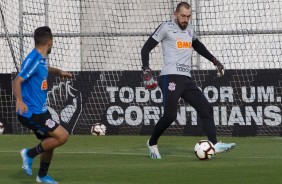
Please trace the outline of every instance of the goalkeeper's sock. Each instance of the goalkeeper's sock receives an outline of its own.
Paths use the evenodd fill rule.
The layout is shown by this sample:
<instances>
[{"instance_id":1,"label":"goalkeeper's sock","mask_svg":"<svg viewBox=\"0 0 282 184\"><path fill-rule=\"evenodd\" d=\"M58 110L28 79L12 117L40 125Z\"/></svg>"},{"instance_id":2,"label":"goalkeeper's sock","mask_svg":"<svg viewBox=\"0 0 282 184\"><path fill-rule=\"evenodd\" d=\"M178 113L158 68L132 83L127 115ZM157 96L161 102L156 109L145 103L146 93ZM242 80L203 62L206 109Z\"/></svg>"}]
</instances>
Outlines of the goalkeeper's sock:
<instances>
[{"instance_id":1,"label":"goalkeeper's sock","mask_svg":"<svg viewBox=\"0 0 282 184\"><path fill-rule=\"evenodd\" d=\"M214 146L217 142L216 134L208 134L207 137L208 135L208 140L214 144Z\"/></svg>"},{"instance_id":2,"label":"goalkeeper's sock","mask_svg":"<svg viewBox=\"0 0 282 184\"><path fill-rule=\"evenodd\" d=\"M38 174L39 178L40 176L41 178L46 176L50 165L50 163L48 163L40 162L40 166Z\"/></svg>"},{"instance_id":3,"label":"goalkeeper's sock","mask_svg":"<svg viewBox=\"0 0 282 184\"><path fill-rule=\"evenodd\" d=\"M155 140L151 138L150 140L149 138L148 145L150 146L157 145L157 140Z\"/></svg>"},{"instance_id":4,"label":"goalkeeper's sock","mask_svg":"<svg viewBox=\"0 0 282 184\"><path fill-rule=\"evenodd\" d=\"M46 151L43 149L41 142L40 144L39 144L33 148L29 149L27 153L28 157L33 158L34 158L38 155Z\"/></svg>"}]
</instances>

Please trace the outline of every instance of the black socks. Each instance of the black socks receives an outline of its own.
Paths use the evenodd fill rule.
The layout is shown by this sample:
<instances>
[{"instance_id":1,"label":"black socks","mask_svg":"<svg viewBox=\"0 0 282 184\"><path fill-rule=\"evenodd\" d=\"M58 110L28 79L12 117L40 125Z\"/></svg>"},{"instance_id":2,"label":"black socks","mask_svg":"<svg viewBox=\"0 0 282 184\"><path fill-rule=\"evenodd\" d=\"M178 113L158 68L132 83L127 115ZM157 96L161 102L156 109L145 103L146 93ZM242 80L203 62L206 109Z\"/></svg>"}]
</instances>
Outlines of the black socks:
<instances>
[{"instance_id":1,"label":"black socks","mask_svg":"<svg viewBox=\"0 0 282 184\"><path fill-rule=\"evenodd\" d=\"M33 148L29 149L27 153L28 157L33 158L42 153L45 152L45 151L42 146L41 143L39 144Z\"/></svg>"},{"instance_id":2,"label":"black socks","mask_svg":"<svg viewBox=\"0 0 282 184\"><path fill-rule=\"evenodd\" d=\"M40 176L41 178L46 176L49 168L50 163L46 163L40 162L40 166L38 174L39 178Z\"/></svg>"}]
</instances>

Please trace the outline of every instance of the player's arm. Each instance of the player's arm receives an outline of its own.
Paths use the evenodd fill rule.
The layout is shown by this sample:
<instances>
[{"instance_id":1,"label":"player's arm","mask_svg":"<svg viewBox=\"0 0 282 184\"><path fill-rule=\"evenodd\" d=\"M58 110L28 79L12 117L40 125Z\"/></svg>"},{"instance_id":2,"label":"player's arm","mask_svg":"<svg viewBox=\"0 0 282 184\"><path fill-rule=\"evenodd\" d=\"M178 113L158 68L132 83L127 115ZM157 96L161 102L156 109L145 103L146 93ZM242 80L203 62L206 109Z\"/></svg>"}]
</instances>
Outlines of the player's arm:
<instances>
[{"instance_id":1,"label":"player's arm","mask_svg":"<svg viewBox=\"0 0 282 184\"><path fill-rule=\"evenodd\" d=\"M142 67L144 71L144 68L149 68L149 57L151 50L153 50L158 44L160 42L164 39L167 31L166 27L167 23L168 22L163 22L165 23L160 24L148 39L143 46L141 51Z\"/></svg>"},{"instance_id":2,"label":"player's arm","mask_svg":"<svg viewBox=\"0 0 282 184\"><path fill-rule=\"evenodd\" d=\"M208 50L203 43L198 40L199 39L196 39L192 41L192 45L195 51L210 61L216 66L219 73L218 74L220 77L224 75L224 67L220 62L220 61L215 58Z\"/></svg>"},{"instance_id":3,"label":"player's arm","mask_svg":"<svg viewBox=\"0 0 282 184\"><path fill-rule=\"evenodd\" d=\"M33 76L34 73L37 72L39 65L40 64L38 64L41 59L41 56L37 54L36 55L32 54L31 54L23 61L21 70L20 72L12 82L12 88L14 97L15 95L16 101L16 112L20 114L26 113L28 110L28 109L27 105L23 102L22 95L22 90L21 85L24 81ZM28 62L30 61L35 61L33 62Z\"/></svg>"},{"instance_id":4,"label":"player's arm","mask_svg":"<svg viewBox=\"0 0 282 184\"><path fill-rule=\"evenodd\" d=\"M48 69L48 73L58 75L64 77L72 77L72 74L70 73L57 68L51 67L49 65Z\"/></svg>"},{"instance_id":5,"label":"player's arm","mask_svg":"<svg viewBox=\"0 0 282 184\"><path fill-rule=\"evenodd\" d=\"M146 42L142 48L141 52L142 66L143 69L147 67L148 69L149 67L149 55L152 49L153 50L158 44L158 43L154 38L153 39L151 35L148 40Z\"/></svg>"},{"instance_id":6,"label":"player's arm","mask_svg":"<svg viewBox=\"0 0 282 184\"><path fill-rule=\"evenodd\" d=\"M158 43L151 35L144 45L141 51L142 64L143 76L143 80L145 89L152 90L156 88L157 86L157 82L151 74L151 70L149 66L149 55L152 49L154 49L158 44Z\"/></svg>"},{"instance_id":7,"label":"player's arm","mask_svg":"<svg viewBox=\"0 0 282 184\"><path fill-rule=\"evenodd\" d=\"M20 113L21 114L22 114L28 111L28 107L26 105L23 101L22 99L21 88L21 84L24 80L24 78L19 76L18 76L13 80L12 85L12 87L13 93L16 99L16 111Z\"/></svg>"}]
</instances>

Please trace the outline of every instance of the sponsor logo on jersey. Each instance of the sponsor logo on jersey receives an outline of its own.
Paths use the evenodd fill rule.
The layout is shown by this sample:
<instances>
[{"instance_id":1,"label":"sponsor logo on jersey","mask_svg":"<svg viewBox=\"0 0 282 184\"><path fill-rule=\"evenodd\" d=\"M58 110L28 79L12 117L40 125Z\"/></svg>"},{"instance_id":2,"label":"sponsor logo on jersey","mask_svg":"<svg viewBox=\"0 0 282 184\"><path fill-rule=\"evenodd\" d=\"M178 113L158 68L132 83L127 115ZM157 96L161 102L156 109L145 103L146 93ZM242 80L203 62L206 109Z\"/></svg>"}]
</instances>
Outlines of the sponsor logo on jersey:
<instances>
[{"instance_id":1,"label":"sponsor logo on jersey","mask_svg":"<svg viewBox=\"0 0 282 184\"><path fill-rule=\"evenodd\" d=\"M189 72L190 71L190 67L188 65L182 64L176 64L176 68L178 72Z\"/></svg>"},{"instance_id":2,"label":"sponsor logo on jersey","mask_svg":"<svg viewBox=\"0 0 282 184\"><path fill-rule=\"evenodd\" d=\"M177 40L176 43L176 48L181 49L191 49L192 47L192 42L185 41L179 40Z\"/></svg>"},{"instance_id":3,"label":"sponsor logo on jersey","mask_svg":"<svg viewBox=\"0 0 282 184\"><path fill-rule=\"evenodd\" d=\"M177 71L182 72L189 72L190 70L191 69L184 67L180 67L178 66L176 67Z\"/></svg>"},{"instance_id":4,"label":"sponsor logo on jersey","mask_svg":"<svg viewBox=\"0 0 282 184\"><path fill-rule=\"evenodd\" d=\"M168 89L171 91L175 91L176 85L176 84L172 82L170 83L169 84Z\"/></svg>"},{"instance_id":5,"label":"sponsor logo on jersey","mask_svg":"<svg viewBox=\"0 0 282 184\"><path fill-rule=\"evenodd\" d=\"M43 80L41 86L41 90L47 90L48 86L47 80L45 80L47 79Z\"/></svg>"}]
</instances>

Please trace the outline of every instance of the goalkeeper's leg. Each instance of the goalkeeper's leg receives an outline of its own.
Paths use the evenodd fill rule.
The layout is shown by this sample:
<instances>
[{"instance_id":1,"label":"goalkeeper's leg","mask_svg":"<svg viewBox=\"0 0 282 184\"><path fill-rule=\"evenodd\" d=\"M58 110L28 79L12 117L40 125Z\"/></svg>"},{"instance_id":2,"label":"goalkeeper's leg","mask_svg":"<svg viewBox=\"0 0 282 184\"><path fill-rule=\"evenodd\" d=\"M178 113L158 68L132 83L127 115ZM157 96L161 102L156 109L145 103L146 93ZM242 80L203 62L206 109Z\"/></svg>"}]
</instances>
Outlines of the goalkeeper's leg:
<instances>
[{"instance_id":1,"label":"goalkeeper's leg","mask_svg":"<svg viewBox=\"0 0 282 184\"><path fill-rule=\"evenodd\" d=\"M179 80L173 76L162 76L160 79L160 86L162 90L163 94L163 98L164 112L163 116L160 118L156 125L154 129L151 137L148 142L148 147L151 146L156 146L160 137L164 132L175 120L177 116L177 109L178 101L182 92L183 88L181 84L181 80ZM174 89L174 88L170 90L169 91L168 86L173 84L174 84L180 87ZM155 150L151 149L150 153L155 152L153 151ZM150 154L151 158L153 158L151 155L153 154ZM158 149L157 146L156 149Z\"/></svg>"},{"instance_id":2,"label":"goalkeeper's leg","mask_svg":"<svg viewBox=\"0 0 282 184\"><path fill-rule=\"evenodd\" d=\"M153 131L151 138L147 141L147 145L149 152L149 156L153 159L161 159L161 156L159 152L157 144L158 142L158 140L163 133L172 123L176 118L176 114L177 114L176 107L175 110L175 114L173 111L169 116L168 113L164 113L164 116L160 118L160 119L156 125ZM175 115L173 115L174 113Z\"/></svg>"},{"instance_id":3,"label":"goalkeeper's leg","mask_svg":"<svg viewBox=\"0 0 282 184\"><path fill-rule=\"evenodd\" d=\"M220 153L228 151L234 148L236 144L234 143L226 143L218 142L217 140L216 131L216 127L214 122L213 113L213 108L204 95L199 89L193 81L191 80L189 87L189 90L185 91L183 94L182 98L192 106L197 112L203 123L203 127L205 132L206 132L209 142L210 141L215 145L215 149L216 153Z\"/></svg>"}]
</instances>

